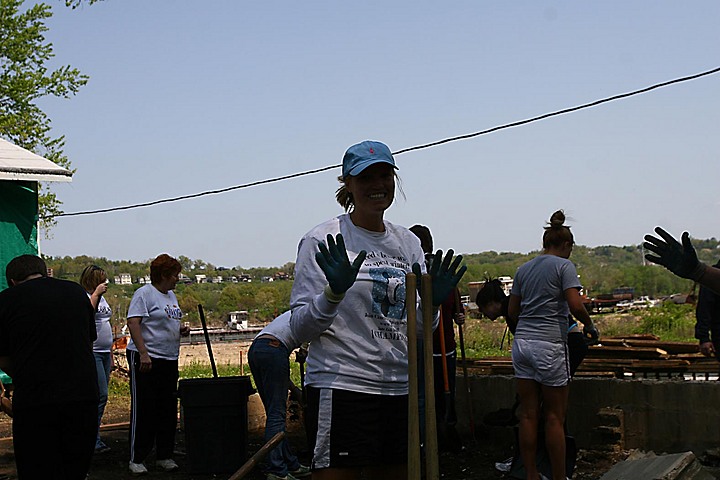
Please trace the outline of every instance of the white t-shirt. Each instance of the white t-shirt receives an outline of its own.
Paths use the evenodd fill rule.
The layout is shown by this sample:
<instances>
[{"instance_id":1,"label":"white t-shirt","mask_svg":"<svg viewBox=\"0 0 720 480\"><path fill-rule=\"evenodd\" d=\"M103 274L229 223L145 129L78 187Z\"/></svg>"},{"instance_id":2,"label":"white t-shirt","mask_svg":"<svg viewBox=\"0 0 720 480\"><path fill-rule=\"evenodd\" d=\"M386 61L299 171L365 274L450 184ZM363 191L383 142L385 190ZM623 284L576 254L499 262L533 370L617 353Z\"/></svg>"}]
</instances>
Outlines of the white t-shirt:
<instances>
[{"instance_id":1,"label":"white t-shirt","mask_svg":"<svg viewBox=\"0 0 720 480\"><path fill-rule=\"evenodd\" d=\"M553 342L565 342L567 337L569 308L564 293L569 288L582 288L580 283L575 266L570 260L553 255L545 254L537 257L527 262L518 268L513 284L511 294L521 297L521 309L515 334L515 338L542 340Z\"/></svg>"},{"instance_id":2,"label":"white t-shirt","mask_svg":"<svg viewBox=\"0 0 720 480\"><path fill-rule=\"evenodd\" d=\"M180 328L182 316L182 312L179 307L177 299L173 291L169 291L165 294L156 289L152 284L146 284L138 289L133 296L128 309L128 318L135 317L141 317L141 330L143 339L148 352L151 357L169 360L177 360L179 355L180 335ZM126 349L137 351L137 348L131 338Z\"/></svg>"},{"instance_id":3,"label":"white t-shirt","mask_svg":"<svg viewBox=\"0 0 720 480\"><path fill-rule=\"evenodd\" d=\"M371 394L404 395L408 390L407 310L405 304L405 275L416 262L425 273L424 255L418 238L407 229L385 221L385 233L372 232L355 226L346 213L319 225L302 238L299 245L291 301L292 314L290 324L294 336L301 341L311 340L307 362L306 385L322 388L335 388ZM327 235L342 233L351 263L362 249L368 254L353 285L339 304L330 304L322 292L328 281L315 259L319 241L326 242ZM422 331L422 314L418 312L418 330Z\"/></svg>"},{"instance_id":4,"label":"white t-shirt","mask_svg":"<svg viewBox=\"0 0 720 480\"><path fill-rule=\"evenodd\" d=\"M113 334L110 322L112 311L108 303L104 297L100 297L97 310L95 316L95 321L97 336L97 338L93 345L93 352L100 353L110 353L113 342ZM89 293L87 297L91 297Z\"/></svg>"}]
</instances>

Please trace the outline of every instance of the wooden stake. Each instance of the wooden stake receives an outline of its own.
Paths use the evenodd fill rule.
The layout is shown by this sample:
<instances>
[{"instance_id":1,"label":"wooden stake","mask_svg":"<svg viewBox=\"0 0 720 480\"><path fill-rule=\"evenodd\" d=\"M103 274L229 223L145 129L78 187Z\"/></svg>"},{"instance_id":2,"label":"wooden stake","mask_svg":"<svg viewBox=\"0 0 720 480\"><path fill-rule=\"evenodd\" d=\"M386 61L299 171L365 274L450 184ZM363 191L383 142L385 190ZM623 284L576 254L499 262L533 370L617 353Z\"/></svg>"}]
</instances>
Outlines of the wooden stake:
<instances>
[{"instance_id":1,"label":"wooden stake","mask_svg":"<svg viewBox=\"0 0 720 480\"><path fill-rule=\"evenodd\" d=\"M230 476L228 480L239 480L245 477L261 460L283 440L285 436L285 432L281 431L276 434L264 445L242 466L235 473Z\"/></svg>"},{"instance_id":2,"label":"wooden stake","mask_svg":"<svg viewBox=\"0 0 720 480\"><path fill-rule=\"evenodd\" d=\"M421 284L421 300L423 323L424 365L425 381L425 421L426 425L425 436L426 480L439 480L439 469L438 446L435 399L434 395L433 334L432 326L434 309L432 303L432 277L428 274L423 274Z\"/></svg>"},{"instance_id":3,"label":"wooden stake","mask_svg":"<svg viewBox=\"0 0 720 480\"><path fill-rule=\"evenodd\" d=\"M417 279L414 273L406 273L406 296L405 303L407 311L408 362L408 480L421 480L421 464L419 418L418 389L417 321Z\"/></svg>"}]
</instances>

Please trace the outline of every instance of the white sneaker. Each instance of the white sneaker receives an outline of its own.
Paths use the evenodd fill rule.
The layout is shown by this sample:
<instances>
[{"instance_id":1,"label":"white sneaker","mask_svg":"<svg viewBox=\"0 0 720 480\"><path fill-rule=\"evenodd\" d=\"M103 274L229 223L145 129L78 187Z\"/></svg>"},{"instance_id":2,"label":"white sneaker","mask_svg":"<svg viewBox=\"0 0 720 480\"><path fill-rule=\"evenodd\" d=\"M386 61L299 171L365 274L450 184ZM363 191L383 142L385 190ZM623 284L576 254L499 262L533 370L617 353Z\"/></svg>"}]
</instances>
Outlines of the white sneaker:
<instances>
[{"instance_id":1,"label":"white sneaker","mask_svg":"<svg viewBox=\"0 0 720 480\"><path fill-rule=\"evenodd\" d=\"M148 471L146 467L143 463L135 463L131 461L129 463L129 470L132 475L144 475L148 473Z\"/></svg>"},{"instance_id":2,"label":"white sneaker","mask_svg":"<svg viewBox=\"0 0 720 480\"><path fill-rule=\"evenodd\" d=\"M155 462L155 464L157 467L167 472L178 470L179 468L178 464L172 459L160 459Z\"/></svg>"}]
</instances>

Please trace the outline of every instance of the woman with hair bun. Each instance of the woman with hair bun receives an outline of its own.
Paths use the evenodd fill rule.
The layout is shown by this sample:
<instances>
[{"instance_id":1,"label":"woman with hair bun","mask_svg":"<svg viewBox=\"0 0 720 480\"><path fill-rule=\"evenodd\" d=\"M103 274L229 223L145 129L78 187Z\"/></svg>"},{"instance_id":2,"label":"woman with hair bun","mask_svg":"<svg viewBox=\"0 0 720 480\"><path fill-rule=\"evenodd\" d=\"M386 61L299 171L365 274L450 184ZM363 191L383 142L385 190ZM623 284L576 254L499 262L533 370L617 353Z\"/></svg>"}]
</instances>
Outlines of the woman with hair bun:
<instances>
[{"instance_id":1,"label":"woman with hair bun","mask_svg":"<svg viewBox=\"0 0 720 480\"><path fill-rule=\"evenodd\" d=\"M584 324L583 334L597 340L598 334L579 294L581 287L575 267L569 260L574 244L574 239L569 227L565 225L565 216L563 210L557 210L552 216L543 234L543 253L519 267L515 277L508 305L508 315L511 321L517 322L512 350L513 365L517 382L517 391L520 402L519 416L519 443L527 480L539 479L536 463L538 424L542 409L545 431L545 442L552 466L552 479L565 480L565 438L564 425L568 399L569 383L571 377L567 341L569 312Z\"/></svg>"}]
</instances>

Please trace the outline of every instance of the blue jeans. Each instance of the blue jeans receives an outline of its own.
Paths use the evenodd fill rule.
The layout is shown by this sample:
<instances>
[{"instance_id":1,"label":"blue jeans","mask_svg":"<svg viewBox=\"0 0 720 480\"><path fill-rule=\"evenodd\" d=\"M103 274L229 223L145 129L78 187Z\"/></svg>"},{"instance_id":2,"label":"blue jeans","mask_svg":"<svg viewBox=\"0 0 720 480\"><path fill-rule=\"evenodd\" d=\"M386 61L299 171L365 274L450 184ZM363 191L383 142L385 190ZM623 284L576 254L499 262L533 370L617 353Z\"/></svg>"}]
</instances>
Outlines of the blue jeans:
<instances>
[{"instance_id":1,"label":"blue jeans","mask_svg":"<svg viewBox=\"0 0 720 480\"><path fill-rule=\"evenodd\" d=\"M285 431L290 367L289 362L289 351L279 340L268 338L258 338L252 344L248 352L248 362L259 394L266 411L265 442L269 441L276 433ZM277 447L270 452L266 464L267 472L282 477L286 476L288 472L298 469L300 465L297 457L292 452L287 441L283 440Z\"/></svg>"},{"instance_id":2,"label":"blue jeans","mask_svg":"<svg viewBox=\"0 0 720 480\"><path fill-rule=\"evenodd\" d=\"M95 360L97 372L99 396L98 411L98 430L96 440L96 448L100 447L102 444L100 437L99 429L104 411L108 398L108 387L110 378L110 374L112 369L111 356L110 352L103 353L93 352Z\"/></svg>"}]
</instances>

